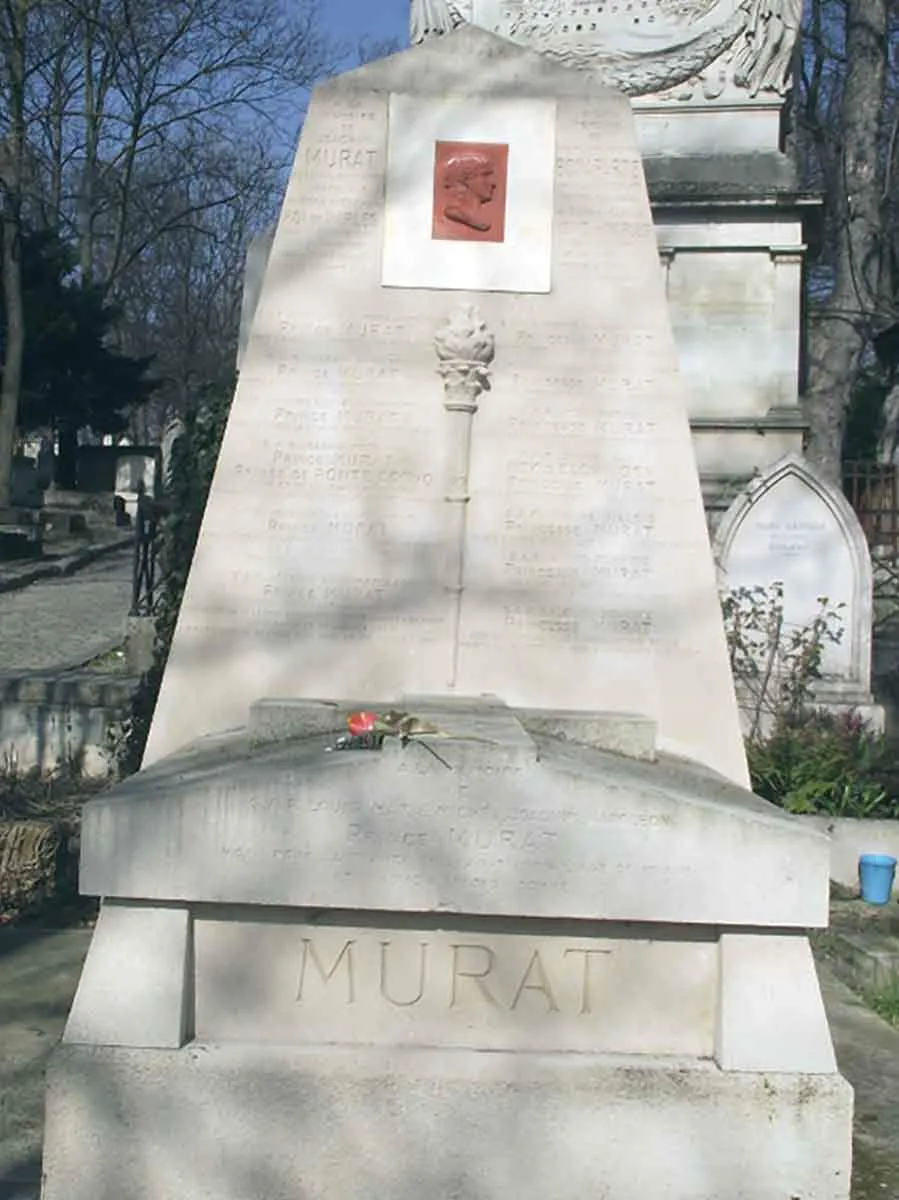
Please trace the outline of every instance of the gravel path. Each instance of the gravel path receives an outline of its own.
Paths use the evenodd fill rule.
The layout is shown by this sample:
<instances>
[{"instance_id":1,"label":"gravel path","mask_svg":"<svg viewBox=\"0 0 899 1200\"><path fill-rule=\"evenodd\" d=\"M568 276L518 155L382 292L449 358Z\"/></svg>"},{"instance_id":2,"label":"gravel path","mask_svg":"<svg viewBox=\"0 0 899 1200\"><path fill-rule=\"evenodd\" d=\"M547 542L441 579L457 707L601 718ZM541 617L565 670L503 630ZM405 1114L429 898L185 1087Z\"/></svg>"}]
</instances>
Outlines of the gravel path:
<instances>
[{"instance_id":1,"label":"gravel path","mask_svg":"<svg viewBox=\"0 0 899 1200\"><path fill-rule=\"evenodd\" d=\"M64 669L78 666L122 641L131 598L132 552L129 548L99 560L70 576L39 581L19 590L0 594L0 673Z\"/></svg>"}]
</instances>

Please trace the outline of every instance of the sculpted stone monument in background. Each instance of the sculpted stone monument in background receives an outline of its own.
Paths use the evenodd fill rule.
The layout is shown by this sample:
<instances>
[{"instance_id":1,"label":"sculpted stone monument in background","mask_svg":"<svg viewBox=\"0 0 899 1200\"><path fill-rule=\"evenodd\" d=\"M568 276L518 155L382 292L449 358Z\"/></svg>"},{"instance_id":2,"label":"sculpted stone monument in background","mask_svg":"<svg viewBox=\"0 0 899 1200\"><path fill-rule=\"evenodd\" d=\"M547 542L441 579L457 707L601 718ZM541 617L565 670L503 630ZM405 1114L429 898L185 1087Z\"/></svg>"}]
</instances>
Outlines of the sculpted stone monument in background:
<instances>
[{"instance_id":1,"label":"sculpted stone monument in background","mask_svg":"<svg viewBox=\"0 0 899 1200\"><path fill-rule=\"evenodd\" d=\"M520 42L535 47L555 61L595 72L605 84L634 97L654 96L680 104L697 100L747 103L767 94L784 96L801 18L803 0L632 0L618 4L598 4L591 0L411 0L410 39L414 44L449 32L468 21Z\"/></svg>"},{"instance_id":2,"label":"sculpted stone monument in background","mask_svg":"<svg viewBox=\"0 0 899 1200\"><path fill-rule=\"evenodd\" d=\"M166 672L145 769L84 808L80 887L104 900L63 1040L49 1068L43 1200L423 1200L730 1200L849 1200L852 1097L837 1068L806 931L828 922L828 839L749 793L709 546L632 114L625 97L485 30L469 27L317 88L303 130ZM358 706L395 734L380 748L344 752L335 737Z\"/></svg>"}]
</instances>

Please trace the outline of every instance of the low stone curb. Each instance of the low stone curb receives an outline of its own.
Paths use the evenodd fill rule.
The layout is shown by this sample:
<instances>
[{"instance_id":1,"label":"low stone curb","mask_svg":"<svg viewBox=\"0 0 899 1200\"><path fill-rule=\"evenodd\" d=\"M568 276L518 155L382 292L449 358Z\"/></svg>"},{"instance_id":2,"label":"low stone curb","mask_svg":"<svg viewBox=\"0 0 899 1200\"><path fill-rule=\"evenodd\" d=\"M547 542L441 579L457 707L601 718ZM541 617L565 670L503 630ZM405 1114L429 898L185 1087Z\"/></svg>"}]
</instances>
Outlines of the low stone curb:
<instances>
[{"instance_id":1,"label":"low stone curb","mask_svg":"<svg viewBox=\"0 0 899 1200\"><path fill-rule=\"evenodd\" d=\"M42 706L79 706L85 708L126 708L140 677L126 673L114 675L83 671L70 667L61 667L57 670L37 672L0 672L0 704L22 704Z\"/></svg>"},{"instance_id":2,"label":"low stone curb","mask_svg":"<svg viewBox=\"0 0 899 1200\"><path fill-rule=\"evenodd\" d=\"M38 564L17 574L4 577L0 574L0 594L21 589L43 579L67 576L105 556L133 546L134 534L130 533L113 541L92 546L51 563Z\"/></svg>"},{"instance_id":3,"label":"low stone curb","mask_svg":"<svg viewBox=\"0 0 899 1200\"><path fill-rule=\"evenodd\" d=\"M895 938L884 937L876 940L846 933L838 933L832 938L833 967L834 973L856 992L863 994L867 991L882 991L894 988L899 981L899 941Z\"/></svg>"},{"instance_id":4,"label":"low stone curb","mask_svg":"<svg viewBox=\"0 0 899 1200\"><path fill-rule=\"evenodd\" d=\"M812 932L811 941L819 955L827 961L834 976L858 994L863 995L870 991L886 991L894 989L899 983L899 906L892 904L884 906L868 905L854 896L850 899L832 899L829 928Z\"/></svg>"}]
</instances>

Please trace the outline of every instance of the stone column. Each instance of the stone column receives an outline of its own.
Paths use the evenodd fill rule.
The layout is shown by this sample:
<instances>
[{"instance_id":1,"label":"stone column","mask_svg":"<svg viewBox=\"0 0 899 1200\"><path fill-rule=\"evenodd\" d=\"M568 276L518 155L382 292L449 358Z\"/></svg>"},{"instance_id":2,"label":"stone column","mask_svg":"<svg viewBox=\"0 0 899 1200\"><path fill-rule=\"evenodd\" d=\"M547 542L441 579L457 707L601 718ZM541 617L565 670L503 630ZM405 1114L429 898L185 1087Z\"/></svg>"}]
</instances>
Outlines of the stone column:
<instances>
[{"instance_id":1,"label":"stone column","mask_svg":"<svg viewBox=\"0 0 899 1200\"><path fill-rule=\"evenodd\" d=\"M776 378L778 395L772 408L795 408L799 402L800 319L802 300L802 270L805 253L804 245L771 246L770 254L774 269L772 327L774 342L771 353L775 356L771 374Z\"/></svg>"},{"instance_id":2,"label":"stone column","mask_svg":"<svg viewBox=\"0 0 899 1200\"><path fill-rule=\"evenodd\" d=\"M459 639L465 571L465 543L468 506L470 502L469 483L473 423L481 393L490 390L489 368L495 354L495 339L475 307L470 305L459 309L438 332L435 341L439 372L444 382L444 407L448 415L446 460L444 469L445 501L447 505L445 587L451 599L453 628L451 669L448 686L455 687L458 671Z\"/></svg>"}]
</instances>

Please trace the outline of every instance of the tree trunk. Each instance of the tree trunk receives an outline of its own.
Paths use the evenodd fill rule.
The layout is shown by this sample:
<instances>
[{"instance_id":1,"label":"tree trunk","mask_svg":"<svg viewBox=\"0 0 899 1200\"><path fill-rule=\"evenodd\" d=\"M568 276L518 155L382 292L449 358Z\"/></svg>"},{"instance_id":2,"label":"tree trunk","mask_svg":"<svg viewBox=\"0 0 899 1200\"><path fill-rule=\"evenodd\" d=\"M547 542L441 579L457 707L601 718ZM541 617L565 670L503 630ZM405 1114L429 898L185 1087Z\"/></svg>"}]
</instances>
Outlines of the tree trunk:
<instances>
[{"instance_id":1,"label":"tree trunk","mask_svg":"<svg viewBox=\"0 0 899 1200\"><path fill-rule=\"evenodd\" d=\"M16 432L25 338L23 305L19 223L11 200L7 197L3 205L0 235L0 254L2 258L2 284L5 313L5 353L2 368L2 386L0 390L0 509L9 507L11 500L12 464Z\"/></svg>"},{"instance_id":2,"label":"tree trunk","mask_svg":"<svg viewBox=\"0 0 899 1200\"><path fill-rule=\"evenodd\" d=\"M887 0L846 0L846 71L840 116L838 168L839 176L829 181L828 190L837 220L837 241L833 288L825 304L812 316L809 343L809 387L803 400L810 429L806 456L826 477L839 484L841 477L841 453L848 406L860 356L877 329L885 220L879 140L885 94L887 47Z\"/></svg>"},{"instance_id":3,"label":"tree trunk","mask_svg":"<svg viewBox=\"0 0 899 1200\"><path fill-rule=\"evenodd\" d=\"M804 398L804 412L809 428L806 457L823 477L840 487L842 478L842 451L848 407L858 362L866 340L857 323L834 314L829 303L827 309L810 317L808 344L810 386Z\"/></svg>"},{"instance_id":4,"label":"tree trunk","mask_svg":"<svg viewBox=\"0 0 899 1200\"><path fill-rule=\"evenodd\" d=\"M8 133L0 144L0 272L5 316L5 350L0 387L0 508L9 507L11 498L12 465L21 386L25 339L23 288L21 262L21 220L25 177L26 129L25 107L26 33L29 0L17 0L6 7L8 24L4 66L8 82Z\"/></svg>"}]
</instances>

